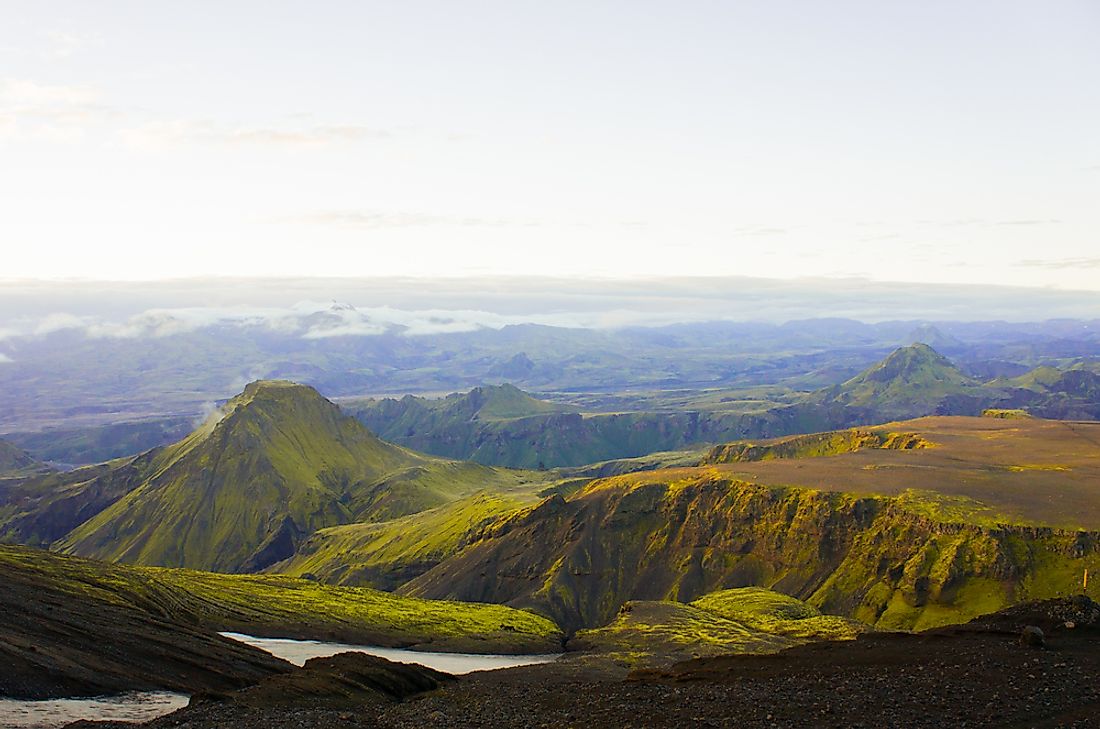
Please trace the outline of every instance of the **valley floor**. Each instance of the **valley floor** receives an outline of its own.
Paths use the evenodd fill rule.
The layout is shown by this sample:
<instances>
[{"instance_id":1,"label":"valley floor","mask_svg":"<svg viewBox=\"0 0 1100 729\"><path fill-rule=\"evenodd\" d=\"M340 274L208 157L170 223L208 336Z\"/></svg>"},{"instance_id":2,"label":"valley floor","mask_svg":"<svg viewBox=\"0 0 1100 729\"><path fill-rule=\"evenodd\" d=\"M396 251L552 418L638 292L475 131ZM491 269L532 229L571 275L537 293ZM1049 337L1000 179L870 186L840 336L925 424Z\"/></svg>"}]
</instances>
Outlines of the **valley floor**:
<instances>
[{"instance_id":1,"label":"valley floor","mask_svg":"<svg viewBox=\"0 0 1100 729\"><path fill-rule=\"evenodd\" d=\"M853 641L805 644L772 656L732 656L687 661L665 671L640 671L624 677L584 662L534 666L471 675L398 703L372 703L333 709L306 702L290 707L247 708L233 701L203 703L149 723L149 728L266 727L586 727L927 727L1001 726L1008 727L1100 727L1100 608L1094 603L1057 600L1010 610L966 625L914 634L868 633ZM1019 639L1022 625L1042 626L1047 636L1044 648L1024 646Z\"/></svg>"}]
</instances>

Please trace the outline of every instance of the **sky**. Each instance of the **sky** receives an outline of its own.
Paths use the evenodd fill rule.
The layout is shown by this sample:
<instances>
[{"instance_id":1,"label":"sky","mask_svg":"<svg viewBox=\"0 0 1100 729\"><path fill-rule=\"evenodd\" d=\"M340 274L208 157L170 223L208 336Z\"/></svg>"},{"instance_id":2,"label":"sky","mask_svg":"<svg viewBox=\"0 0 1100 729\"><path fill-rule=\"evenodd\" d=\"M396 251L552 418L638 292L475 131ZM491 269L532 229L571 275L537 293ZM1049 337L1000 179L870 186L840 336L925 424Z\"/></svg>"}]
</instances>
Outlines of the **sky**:
<instances>
[{"instance_id":1,"label":"sky","mask_svg":"<svg viewBox=\"0 0 1100 729\"><path fill-rule=\"evenodd\" d=\"M766 1L403 2L81 2L0 0L0 278L139 280L191 277L480 277L528 275L592 279L676 276L734 276L1001 285L1100 291L1100 2L1093 0L869 2Z\"/></svg>"}]
</instances>

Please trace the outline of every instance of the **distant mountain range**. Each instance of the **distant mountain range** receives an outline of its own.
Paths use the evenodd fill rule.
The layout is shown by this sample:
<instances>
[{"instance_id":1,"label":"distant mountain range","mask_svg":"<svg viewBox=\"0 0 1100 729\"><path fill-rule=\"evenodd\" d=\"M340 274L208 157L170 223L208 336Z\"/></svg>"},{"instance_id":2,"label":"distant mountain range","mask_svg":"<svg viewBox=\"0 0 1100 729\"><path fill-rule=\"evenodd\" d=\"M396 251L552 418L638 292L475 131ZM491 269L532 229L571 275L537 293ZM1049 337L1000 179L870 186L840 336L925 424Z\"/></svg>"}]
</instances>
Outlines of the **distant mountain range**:
<instances>
[{"instance_id":1,"label":"distant mountain range","mask_svg":"<svg viewBox=\"0 0 1100 729\"><path fill-rule=\"evenodd\" d=\"M87 459L103 458L103 439L117 439L122 433L99 434L80 443L74 429L158 421L175 430L160 436L172 441L211 404L225 400L256 379L287 379L308 384L332 398L467 391L478 386L510 383L560 402L602 412L647 410L639 401L661 392L768 388L771 396L803 393L844 382L899 347L920 341L949 357L964 373L981 380L1018 376L1041 365L1062 369L1100 360L1100 322L1063 320L1035 323L893 321L872 324L836 318L793 321L783 324L720 322L608 329L589 329L523 324L451 332L446 316L427 329L369 327L347 305L335 304L280 327L248 319L200 326L166 314L140 319L128 327L98 328L60 322L33 332L6 335L0 342L0 434L20 434L13 442L38 456L52 445L41 439L30 445L29 434L60 430L70 449L81 449ZM130 440L131 455L146 443ZM56 449L46 459L66 461Z\"/></svg>"},{"instance_id":2,"label":"distant mountain range","mask_svg":"<svg viewBox=\"0 0 1100 729\"><path fill-rule=\"evenodd\" d=\"M773 437L938 414L977 415L987 408L1023 408L1042 417L1100 420L1100 374L1080 366L1066 370L1043 367L1016 377L983 382L964 373L959 367L927 345L919 342L896 350L883 360L841 384L774 402L756 401L752 408L724 409L722 402L677 411L585 413L533 398L511 385L478 387L464 395L454 394L442 399L407 397L346 403L343 408L385 439L428 453L510 467L547 468L578 465L747 438Z\"/></svg>"}]
</instances>

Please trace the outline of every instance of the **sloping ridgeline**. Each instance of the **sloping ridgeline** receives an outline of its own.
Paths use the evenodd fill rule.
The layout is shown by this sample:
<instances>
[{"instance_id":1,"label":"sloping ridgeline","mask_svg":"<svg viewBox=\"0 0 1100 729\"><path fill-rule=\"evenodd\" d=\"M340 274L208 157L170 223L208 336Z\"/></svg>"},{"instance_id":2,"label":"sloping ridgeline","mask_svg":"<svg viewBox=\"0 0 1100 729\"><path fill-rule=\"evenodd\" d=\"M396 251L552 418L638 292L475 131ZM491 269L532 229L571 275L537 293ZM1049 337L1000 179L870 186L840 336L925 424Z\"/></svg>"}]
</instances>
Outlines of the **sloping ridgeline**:
<instances>
[{"instance_id":1,"label":"sloping ridgeline","mask_svg":"<svg viewBox=\"0 0 1100 729\"><path fill-rule=\"evenodd\" d=\"M523 490L540 476L425 456L382 441L311 388L287 382L253 382L217 416L178 443L134 457L29 481L0 495L0 536L6 541L45 546L78 555L123 562L233 572L258 570L291 555L302 539L320 528L355 522L382 521L436 507L484 489Z\"/></svg>"},{"instance_id":2,"label":"sloping ridgeline","mask_svg":"<svg viewBox=\"0 0 1100 729\"><path fill-rule=\"evenodd\" d=\"M890 432L910 433L930 442L928 447L912 449L856 448L838 455L784 458L629 474L596 481L569 498L556 495L485 530L479 540L401 588L402 594L500 602L544 612L570 630L607 624L627 600L691 600L718 589L758 584L802 599L825 612L846 615L883 628L919 629L968 619L1023 600L1070 593L1079 588L1083 570L1100 571L1100 504L1096 492L1099 446L1059 423L947 417L892 425ZM1053 507L1033 510L1048 523L1020 519L1038 494L1058 494ZM1087 519L1081 528L1051 525Z\"/></svg>"}]
</instances>

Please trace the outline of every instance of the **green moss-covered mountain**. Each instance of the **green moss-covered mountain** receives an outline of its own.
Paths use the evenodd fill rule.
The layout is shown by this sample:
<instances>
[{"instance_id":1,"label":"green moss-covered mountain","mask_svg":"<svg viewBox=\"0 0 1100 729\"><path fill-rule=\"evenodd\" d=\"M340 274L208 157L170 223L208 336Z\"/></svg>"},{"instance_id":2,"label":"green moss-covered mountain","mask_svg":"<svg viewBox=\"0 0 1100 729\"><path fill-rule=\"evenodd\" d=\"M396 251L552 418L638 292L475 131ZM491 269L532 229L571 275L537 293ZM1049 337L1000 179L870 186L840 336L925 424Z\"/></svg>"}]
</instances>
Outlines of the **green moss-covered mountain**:
<instances>
[{"instance_id":1,"label":"green moss-covered mountain","mask_svg":"<svg viewBox=\"0 0 1100 729\"><path fill-rule=\"evenodd\" d=\"M67 553L129 563L227 571L255 571L291 555L302 539L320 528L355 522L382 521L433 508L482 490L527 490L533 475L425 456L382 441L311 388L287 382L254 382L212 419L179 443L132 458L27 482L0 503L0 534L9 541L52 546Z\"/></svg>"},{"instance_id":2,"label":"green moss-covered mountain","mask_svg":"<svg viewBox=\"0 0 1100 729\"><path fill-rule=\"evenodd\" d=\"M606 625L629 600L691 601L713 590L753 585L766 587L803 599L816 608L886 628L919 629L964 620L1023 600L1069 593L1079 586L1084 569L1100 570L1100 426L1028 419L930 418L885 426L881 430L917 436L925 445L919 449L855 448L826 456L811 448L804 456L728 462L706 467L655 470L597 480L569 497L555 496L497 522L481 538L400 589L405 595L491 601L536 609L571 629Z\"/></svg>"},{"instance_id":3,"label":"green moss-covered mountain","mask_svg":"<svg viewBox=\"0 0 1100 729\"><path fill-rule=\"evenodd\" d=\"M916 417L936 413L940 409L954 397L956 407L965 407L969 399L984 403L983 396L987 396L980 383L963 374L955 365L926 344L918 343L896 350L883 361L838 386L818 394L816 399L896 418Z\"/></svg>"}]
</instances>

